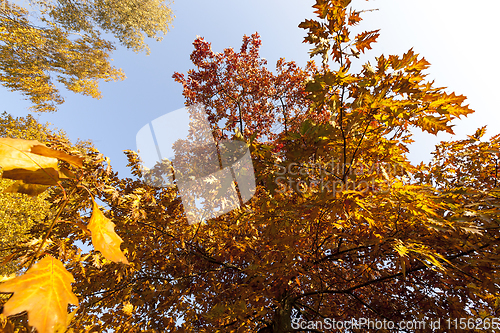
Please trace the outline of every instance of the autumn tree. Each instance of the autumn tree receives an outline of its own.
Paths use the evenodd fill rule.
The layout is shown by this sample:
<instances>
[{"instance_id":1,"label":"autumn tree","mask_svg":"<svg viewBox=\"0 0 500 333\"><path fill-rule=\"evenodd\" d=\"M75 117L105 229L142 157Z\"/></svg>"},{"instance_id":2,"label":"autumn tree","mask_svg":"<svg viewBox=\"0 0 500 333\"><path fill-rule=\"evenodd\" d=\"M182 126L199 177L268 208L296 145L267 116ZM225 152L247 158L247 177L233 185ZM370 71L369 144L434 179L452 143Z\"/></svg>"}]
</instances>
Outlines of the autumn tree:
<instances>
[{"instance_id":1,"label":"autumn tree","mask_svg":"<svg viewBox=\"0 0 500 333\"><path fill-rule=\"evenodd\" d=\"M359 23L363 13L349 7L349 0L317 0L314 6L317 19L304 21L299 26L307 30L306 42L312 44L311 56L320 55L323 63L318 67L311 63L304 69L281 60L273 74L259 54L259 36L244 37L240 53L230 49L215 54L204 39L195 40L192 59L197 69L174 77L183 84L187 105L201 102L206 107L214 138L243 140L250 146L258 186L254 197L240 208L201 224L189 225L176 187L154 187L142 181L144 169L137 153L127 151L134 178L121 180L97 151L76 155L60 143L44 148L37 142L4 141L12 151L21 151L33 159L52 158L45 167L57 182L48 199L57 213L49 228L32 229L32 238L53 240L14 250L14 257L29 256L28 272L0 285L0 291L15 295L4 305L10 315L25 310L36 318L51 320L50 306L77 311L71 323L60 310L60 326L67 322L72 331L159 332L268 332L272 333L336 331L328 323L362 319L395 324L385 331L447 332L464 330L457 318L467 319L467 329L498 331L498 243L499 237L498 136L484 141L484 128L465 139L438 144L432 163L415 165L407 158L413 127L432 133L453 132L451 122L472 112L464 103L465 97L450 93L426 80L427 61L411 50L400 56L380 56L364 64L358 73L351 66L378 38L378 30L352 35L351 28ZM34 310L33 299L21 300L30 291L49 290L65 299ZM9 177L28 176L24 169L19 170L0 157ZM26 316L12 316L5 325L27 328ZM365 323L342 330L370 332L378 329ZM404 321L424 321L428 325L409 329L399 325ZM40 170L21 154L18 163ZM47 283L54 275L61 280L60 287ZM79 249L77 243L94 244L90 251ZM440 328L429 328L430 321L441 320ZM32 278L38 290L25 282ZM73 294L67 291L74 278ZM48 326L40 332L54 332ZM46 267L57 267L51 274Z\"/></svg>"},{"instance_id":2,"label":"autumn tree","mask_svg":"<svg viewBox=\"0 0 500 333\"><path fill-rule=\"evenodd\" d=\"M181 73L174 73L174 79L183 85L184 89L183 94L188 105L200 103L205 107L209 121L213 124L218 124L221 120L224 125L213 129L217 139L225 139L237 129L247 140L251 137L258 138L264 136L270 139L275 138L276 133L294 131L304 119L309 104L305 97L305 82L316 70L314 63L310 61L303 70L294 62L286 62L283 58L278 61L274 73L266 67L267 61L259 56L259 50L261 43L260 36L256 33L251 36L245 36L239 53L231 48L225 49L223 53L217 53L212 50L210 43L199 37L193 43L195 49L191 55L191 59L197 70L188 71L188 77Z\"/></svg>"},{"instance_id":3,"label":"autumn tree","mask_svg":"<svg viewBox=\"0 0 500 333\"><path fill-rule=\"evenodd\" d=\"M98 86L100 80L108 81L121 79L125 77L123 72L111 65L109 56L115 47L115 43L107 38L102 37L104 32L117 39L120 44L135 51L149 51L145 40L146 36L160 41L162 34L167 32L173 16L170 8L163 1L157 0L140 1L136 0L124 1L113 0L99 1L74 1L58 0L26 1L27 6L21 7L12 1L0 0L0 83L11 91L18 91L31 101L35 111L55 111L57 105L64 101L56 84L63 85L68 90L97 98L101 98Z\"/></svg>"}]
</instances>

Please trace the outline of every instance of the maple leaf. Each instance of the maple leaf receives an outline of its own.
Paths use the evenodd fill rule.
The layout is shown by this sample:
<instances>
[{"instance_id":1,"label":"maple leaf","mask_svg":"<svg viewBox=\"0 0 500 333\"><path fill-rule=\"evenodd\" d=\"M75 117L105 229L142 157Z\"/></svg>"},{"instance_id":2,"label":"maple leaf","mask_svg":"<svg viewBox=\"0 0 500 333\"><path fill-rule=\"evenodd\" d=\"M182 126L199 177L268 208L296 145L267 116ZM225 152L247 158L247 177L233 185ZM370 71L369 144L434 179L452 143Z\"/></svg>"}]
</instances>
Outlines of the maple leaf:
<instances>
[{"instance_id":1,"label":"maple leaf","mask_svg":"<svg viewBox=\"0 0 500 333\"><path fill-rule=\"evenodd\" d=\"M65 171L58 168L58 159L65 161L80 169L83 165L83 157L79 156L70 155L62 151L52 149L48 147L36 140L30 140L7 138L0 138L0 166L3 170L2 177L17 180L22 180L27 184L55 185L60 178L68 178Z\"/></svg>"},{"instance_id":2,"label":"maple leaf","mask_svg":"<svg viewBox=\"0 0 500 333\"><path fill-rule=\"evenodd\" d=\"M93 200L93 211L87 228L91 231L92 239L92 243L95 249L101 252L105 258L114 262L121 262L125 264L129 263L120 248L120 244L124 241L115 233L114 228L115 224L110 219L106 218L97 205Z\"/></svg>"},{"instance_id":3,"label":"maple leaf","mask_svg":"<svg viewBox=\"0 0 500 333\"><path fill-rule=\"evenodd\" d=\"M6 138L0 138L0 165L3 170L3 178L19 180L23 180L27 183L33 183L47 185L52 185L56 184L59 177L58 160L52 157L42 156L31 153L31 148L40 142L33 140L14 139Z\"/></svg>"},{"instance_id":4,"label":"maple leaf","mask_svg":"<svg viewBox=\"0 0 500 333\"><path fill-rule=\"evenodd\" d=\"M4 306L3 314L7 317L27 310L29 324L37 329L39 333L53 333L57 327L66 327L67 323L67 310L68 304L79 305L78 299L71 289L71 283L75 281L71 273L68 272L60 261L50 256L46 256L36 264L23 275L0 284L0 292L11 293L15 293Z\"/></svg>"},{"instance_id":5,"label":"maple leaf","mask_svg":"<svg viewBox=\"0 0 500 333\"><path fill-rule=\"evenodd\" d=\"M58 150L52 149L40 143L36 144L35 143L31 149L32 153L48 157L52 157L61 160L65 161L74 166L79 168L83 168L83 162L84 158L80 156L70 155L62 151Z\"/></svg>"}]
</instances>

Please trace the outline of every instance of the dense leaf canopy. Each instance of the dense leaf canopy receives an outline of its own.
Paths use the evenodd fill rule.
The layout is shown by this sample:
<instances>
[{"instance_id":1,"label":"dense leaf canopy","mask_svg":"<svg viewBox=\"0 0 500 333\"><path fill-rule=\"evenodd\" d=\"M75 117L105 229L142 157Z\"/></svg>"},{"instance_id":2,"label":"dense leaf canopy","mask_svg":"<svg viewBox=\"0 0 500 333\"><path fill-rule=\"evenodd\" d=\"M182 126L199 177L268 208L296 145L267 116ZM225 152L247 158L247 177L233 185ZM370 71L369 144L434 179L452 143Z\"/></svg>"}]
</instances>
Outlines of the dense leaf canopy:
<instances>
[{"instance_id":1,"label":"dense leaf canopy","mask_svg":"<svg viewBox=\"0 0 500 333\"><path fill-rule=\"evenodd\" d=\"M257 185L254 197L230 213L190 226L177 187L155 187L142 180L145 171L136 152L126 151L134 178L119 179L108 160L96 151L76 152L57 140L47 142L46 149L23 148L26 153L58 159L57 170L66 170L50 192L51 215L47 226L29 230L33 241L29 246L15 245L9 260L28 258L24 267L30 275L37 269L33 264L48 255L61 262L74 279L73 290L80 304L68 328L76 332L247 332L272 333L329 331L328 323L363 319L395 324L385 331L446 332L461 330L445 319L473 318L491 323L488 330L498 331L491 318L499 318L498 278L500 193L498 183L499 136L484 140L484 127L468 138L439 144L430 163L415 165L406 156L414 127L431 133L452 132L451 122L473 112L464 103L465 97L450 93L425 79L430 64L411 49L403 55L381 55L356 73L350 65L377 40L378 30L352 35L350 29L361 21L361 12L349 8L350 0L317 0L314 6L318 18L299 24L308 31L305 41L312 45L311 56L321 55L323 64L318 67L312 62L302 69L292 62L278 61L274 74L259 55L259 35L245 36L240 51L213 52L206 40L196 38L191 58L196 68L184 75L177 72L173 77L183 85L187 104L204 103L214 138L242 140L250 147ZM12 316L3 326L28 331L26 316ZM375 332L377 327L365 325L344 330L348 332ZM400 323L419 321L426 324L406 330ZM11 309L16 296L17 290L4 307ZM428 326L435 320L441 320L440 328ZM83 160L82 165L67 162L74 159ZM30 144L18 141L18 150Z\"/></svg>"}]
</instances>

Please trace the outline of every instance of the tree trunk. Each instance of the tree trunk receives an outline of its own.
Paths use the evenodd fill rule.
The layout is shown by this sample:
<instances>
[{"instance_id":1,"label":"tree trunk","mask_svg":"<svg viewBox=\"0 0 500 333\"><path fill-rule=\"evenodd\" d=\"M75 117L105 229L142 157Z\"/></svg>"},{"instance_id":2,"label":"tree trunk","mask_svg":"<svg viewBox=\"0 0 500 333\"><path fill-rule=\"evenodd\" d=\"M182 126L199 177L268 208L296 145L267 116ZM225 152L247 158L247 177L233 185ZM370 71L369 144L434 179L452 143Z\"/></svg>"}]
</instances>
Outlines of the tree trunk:
<instances>
[{"instance_id":1,"label":"tree trunk","mask_svg":"<svg viewBox=\"0 0 500 333\"><path fill-rule=\"evenodd\" d=\"M291 315L292 311L291 300L287 297L285 297L278 308L275 310L275 314L272 329L272 333L289 333L293 332L291 324Z\"/></svg>"}]
</instances>

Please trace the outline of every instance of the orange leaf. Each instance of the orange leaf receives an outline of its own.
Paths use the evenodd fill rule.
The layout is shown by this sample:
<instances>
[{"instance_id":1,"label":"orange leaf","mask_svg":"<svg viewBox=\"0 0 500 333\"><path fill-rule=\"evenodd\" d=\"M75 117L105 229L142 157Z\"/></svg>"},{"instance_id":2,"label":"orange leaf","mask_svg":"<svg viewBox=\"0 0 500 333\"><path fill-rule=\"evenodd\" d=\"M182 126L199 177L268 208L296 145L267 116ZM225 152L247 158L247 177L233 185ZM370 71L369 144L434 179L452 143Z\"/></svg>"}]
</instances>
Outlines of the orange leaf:
<instances>
[{"instance_id":1,"label":"orange leaf","mask_svg":"<svg viewBox=\"0 0 500 333\"><path fill-rule=\"evenodd\" d=\"M379 35L379 30L375 30L371 31L366 31L357 35L355 45L359 52L364 53L366 49L371 49L371 44L376 42L376 41L380 34Z\"/></svg>"},{"instance_id":2,"label":"orange leaf","mask_svg":"<svg viewBox=\"0 0 500 333\"><path fill-rule=\"evenodd\" d=\"M115 233L114 228L115 224L110 219L106 218L97 205L93 200L93 211L88 227L91 232L93 245L96 250L100 251L105 258L112 261L128 264L128 261L121 250L119 245L124 241Z\"/></svg>"},{"instance_id":3,"label":"orange leaf","mask_svg":"<svg viewBox=\"0 0 500 333\"><path fill-rule=\"evenodd\" d=\"M441 117L437 117L429 115L422 117L418 120L418 124L422 130L426 131L435 135L440 131L445 131L451 134L455 134L454 133L451 127L455 125L448 125L448 119Z\"/></svg>"},{"instance_id":4,"label":"orange leaf","mask_svg":"<svg viewBox=\"0 0 500 333\"><path fill-rule=\"evenodd\" d=\"M4 306L3 314L7 317L27 310L29 324L37 329L39 333L50 333L55 332L56 328L67 326L67 312L68 304L78 305L78 299L71 290L71 283L75 281L71 273L68 272L60 261L50 256L46 256L23 275L0 284L0 292L11 293L15 293Z\"/></svg>"}]
</instances>

